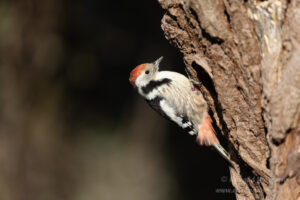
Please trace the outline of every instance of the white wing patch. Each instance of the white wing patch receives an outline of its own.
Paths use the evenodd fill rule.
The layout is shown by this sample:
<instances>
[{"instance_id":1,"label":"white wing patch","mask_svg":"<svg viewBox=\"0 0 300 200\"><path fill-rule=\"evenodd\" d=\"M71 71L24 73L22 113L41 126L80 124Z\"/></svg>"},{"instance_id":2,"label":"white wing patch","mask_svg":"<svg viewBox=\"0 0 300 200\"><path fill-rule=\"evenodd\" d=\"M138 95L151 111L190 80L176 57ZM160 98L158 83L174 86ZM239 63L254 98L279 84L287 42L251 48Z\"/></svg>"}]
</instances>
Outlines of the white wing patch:
<instances>
[{"instance_id":1,"label":"white wing patch","mask_svg":"<svg viewBox=\"0 0 300 200\"><path fill-rule=\"evenodd\" d=\"M196 133L196 132L192 130L192 131L187 132L191 135L195 135Z\"/></svg>"},{"instance_id":2,"label":"white wing patch","mask_svg":"<svg viewBox=\"0 0 300 200\"><path fill-rule=\"evenodd\" d=\"M183 123L183 116L177 116L176 111L170 106L168 104L165 100L161 100L160 102L160 106L164 113L173 121L177 124L184 129L188 127L191 127L192 125L192 123L191 122L187 122ZM192 135L196 134L195 133L195 131L189 131L188 133Z\"/></svg>"},{"instance_id":3,"label":"white wing patch","mask_svg":"<svg viewBox=\"0 0 300 200\"><path fill-rule=\"evenodd\" d=\"M156 89L152 91L148 94L143 96L147 99L150 100L152 100L159 95L159 91Z\"/></svg>"},{"instance_id":4,"label":"white wing patch","mask_svg":"<svg viewBox=\"0 0 300 200\"><path fill-rule=\"evenodd\" d=\"M182 126L182 128L186 128L190 126L189 123L183 123Z\"/></svg>"},{"instance_id":5,"label":"white wing patch","mask_svg":"<svg viewBox=\"0 0 300 200\"><path fill-rule=\"evenodd\" d=\"M170 106L169 105L166 101L167 100L161 100L160 102L160 106L164 113L174 122L184 129L188 127L192 127L193 126L191 122L188 121L188 122L183 123L183 116L179 116L177 115L175 110ZM188 132L190 135L194 135L197 134L195 130L192 130Z\"/></svg>"},{"instance_id":6,"label":"white wing patch","mask_svg":"<svg viewBox=\"0 0 300 200\"><path fill-rule=\"evenodd\" d=\"M187 122L182 123L182 128L185 128L193 126L191 125L193 124L189 121L185 121ZM180 116L182 120L184 117L184 116Z\"/></svg>"},{"instance_id":7,"label":"white wing patch","mask_svg":"<svg viewBox=\"0 0 300 200\"><path fill-rule=\"evenodd\" d=\"M182 118L176 115L176 113L174 109L170 106L169 106L165 100L161 100L160 102L160 106L161 108L164 112L170 119L176 123L181 127L183 127L182 120Z\"/></svg>"}]
</instances>

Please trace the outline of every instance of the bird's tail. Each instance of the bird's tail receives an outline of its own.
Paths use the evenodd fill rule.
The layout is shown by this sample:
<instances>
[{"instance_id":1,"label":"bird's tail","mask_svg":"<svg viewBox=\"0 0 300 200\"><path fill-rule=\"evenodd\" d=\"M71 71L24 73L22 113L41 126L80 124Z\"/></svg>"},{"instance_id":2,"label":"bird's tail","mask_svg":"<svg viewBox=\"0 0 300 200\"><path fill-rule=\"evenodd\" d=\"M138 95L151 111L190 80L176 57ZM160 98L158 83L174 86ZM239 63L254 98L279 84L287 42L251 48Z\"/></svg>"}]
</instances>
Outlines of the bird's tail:
<instances>
[{"instance_id":1,"label":"bird's tail","mask_svg":"<svg viewBox=\"0 0 300 200\"><path fill-rule=\"evenodd\" d=\"M205 111L202 123L200 124L198 128L197 141L200 145L213 146L222 157L232 166L233 166L232 162L229 157L229 153L222 147L218 139L217 139L215 131L212 125L212 120L208 113L206 112Z\"/></svg>"},{"instance_id":2,"label":"bird's tail","mask_svg":"<svg viewBox=\"0 0 300 200\"><path fill-rule=\"evenodd\" d=\"M216 143L218 144L214 144L213 146L222 157L231 165L232 165L232 162L229 157L229 153L219 144L221 143Z\"/></svg>"}]
</instances>

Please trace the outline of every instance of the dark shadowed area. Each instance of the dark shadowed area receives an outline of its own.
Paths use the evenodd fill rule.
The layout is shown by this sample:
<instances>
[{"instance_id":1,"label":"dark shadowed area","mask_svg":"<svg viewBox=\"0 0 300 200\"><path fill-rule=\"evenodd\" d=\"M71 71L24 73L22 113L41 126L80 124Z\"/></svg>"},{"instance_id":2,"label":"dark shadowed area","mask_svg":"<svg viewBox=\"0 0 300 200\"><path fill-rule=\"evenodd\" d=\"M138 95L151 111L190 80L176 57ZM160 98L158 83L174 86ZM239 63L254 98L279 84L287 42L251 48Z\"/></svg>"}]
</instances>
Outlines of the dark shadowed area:
<instances>
[{"instance_id":1,"label":"dark shadowed area","mask_svg":"<svg viewBox=\"0 0 300 200\"><path fill-rule=\"evenodd\" d=\"M165 56L161 66L161 70L172 70L185 73L181 54L165 39L160 27L163 11L156 1L143 1L49 0L7 1L0 2L0 155L0 199L7 200L58 199L87 200L136 200L150 200L234 199L226 162L212 149L198 146L194 138L161 117L156 113L135 93L128 80L130 71L137 65L146 62L151 62L161 56Z\"/></svg>"}]
</instances>

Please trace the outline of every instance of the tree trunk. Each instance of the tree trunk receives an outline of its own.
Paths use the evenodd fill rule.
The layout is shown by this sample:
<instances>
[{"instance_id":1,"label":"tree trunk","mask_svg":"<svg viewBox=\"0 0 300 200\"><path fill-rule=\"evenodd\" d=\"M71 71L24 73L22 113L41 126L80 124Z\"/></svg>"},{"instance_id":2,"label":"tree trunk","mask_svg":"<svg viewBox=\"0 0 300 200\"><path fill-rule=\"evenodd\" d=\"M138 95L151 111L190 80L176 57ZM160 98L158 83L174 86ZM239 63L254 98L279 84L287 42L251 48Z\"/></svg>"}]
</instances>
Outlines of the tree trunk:
<instances>
[{"instance_id":1,"label":"tree trunk","mask_svg":"<svg viewBox=\"0 0 300 200\"><path fill-rule=\"evenodd\" d=\"M191 77L199 87L208 103L218 131L227 138L229 151L234 164L235 170L231 168L231 181L236 190L236 199L266 199L270 200L295 199L300 198L300 98L300 0L243 1L239 0L158 0L162 7L166 12L162 20L162 27L166 38L182 52L187 69Z\"/></svg>"}]
</instances>

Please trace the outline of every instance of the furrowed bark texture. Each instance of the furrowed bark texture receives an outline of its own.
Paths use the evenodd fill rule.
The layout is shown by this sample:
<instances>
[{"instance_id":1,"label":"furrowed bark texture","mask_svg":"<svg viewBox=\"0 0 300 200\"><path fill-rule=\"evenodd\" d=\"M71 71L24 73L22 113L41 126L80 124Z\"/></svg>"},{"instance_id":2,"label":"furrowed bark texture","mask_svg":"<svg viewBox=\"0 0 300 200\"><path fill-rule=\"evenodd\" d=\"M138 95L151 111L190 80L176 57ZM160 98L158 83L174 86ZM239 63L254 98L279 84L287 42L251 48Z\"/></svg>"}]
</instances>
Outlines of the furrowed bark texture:
<instances>
[{"instance_id":1,"label":"furrowed bark texture","mask_svg":"<svg viewBox=\"0 0 300 200\"><path fill-rule=\"evenodd\" d=\"M236 170L231 169L231 177L232 183L236 190L236 199L300 199L300 193L300 62L300 1L292 0L247 1L235 0L158 0L162 7L166 12L162 19L162 27L166 38L183 53L186 66L191 76L198 85L208 103L219 131L228 139L228 147Z\"/></svg>"}]
</instances>

